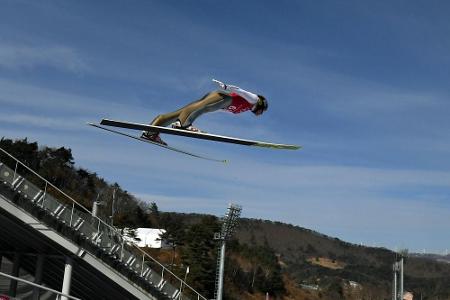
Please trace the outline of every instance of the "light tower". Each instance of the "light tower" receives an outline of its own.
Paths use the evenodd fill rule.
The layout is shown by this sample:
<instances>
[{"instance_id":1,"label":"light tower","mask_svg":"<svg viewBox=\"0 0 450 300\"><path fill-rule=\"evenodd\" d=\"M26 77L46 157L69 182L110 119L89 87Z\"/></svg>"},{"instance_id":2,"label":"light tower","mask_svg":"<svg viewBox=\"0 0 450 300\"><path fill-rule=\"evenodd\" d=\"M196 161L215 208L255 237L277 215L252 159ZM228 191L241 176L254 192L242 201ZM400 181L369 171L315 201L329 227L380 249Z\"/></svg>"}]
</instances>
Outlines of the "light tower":
<instances>
[{"instance_id":1,"label":"light tower","mask_svg":"<svg viewBox=\"0 0 450 300\"><path fill-rule=\"evenodd\" d=\"M215 300L222 300L223 290L224 264L225 266L225 248L226 240L230 238L234 232L235 229L242 210L241 206L234 204L230 204L227 211L225 215L222 219L222 226L221 231L214 234L214 239L219 241L220 244L217 265L216 277L215 290Z\"/></svg>"}]
</instances>

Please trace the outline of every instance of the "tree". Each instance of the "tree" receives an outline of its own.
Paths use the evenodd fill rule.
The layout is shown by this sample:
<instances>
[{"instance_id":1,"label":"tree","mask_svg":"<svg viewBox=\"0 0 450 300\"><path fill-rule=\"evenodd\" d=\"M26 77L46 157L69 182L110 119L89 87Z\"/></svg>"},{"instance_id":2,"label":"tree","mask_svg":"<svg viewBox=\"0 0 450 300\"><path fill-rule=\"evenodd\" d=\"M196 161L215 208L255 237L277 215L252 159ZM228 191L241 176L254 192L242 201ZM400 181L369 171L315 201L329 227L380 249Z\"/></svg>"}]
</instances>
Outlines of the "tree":
<instances>
[{"instance_id":1,"label":"tree","mask_svg":"<svg viewBox=\"0 0 450 300\"><path fill-rule=\"evenodd\" d=\"M160 239L165 241L171 247L172 251L171 261L170 266L171 271L173 268L176 252L177 247L183 245L183 241L185 237L184 228L183 222L182 222L181 218L176 215L172 214L166 214L163 220L164 223L163 227L166 231L160 235Z\"/></svg>"},{"instance_id":2,"label":"tree","mask_svg":"<svg viewBox=\"0 0 450 300\"><path fill-rule=\"evenodd\" d=\"M4 150L13 155L19 160L26 165L32 169L36 171L39 167L38 152L38 145L36 142L30 143L28 142L27 138L20 140L12 141L14 140L2 138L0 141L0 145ZM15 162L11 164L9 164L11 168L15 168ZM12 160L7 159L6 163L11 160L12 163Z\"/></svg>"},{"instance_id":3,"label":"tree","mask_svg":"<svg viewBox=\"0 0 450 300\"><path fill-rule=\"evenodd\" d=\"M215 266L217 249L214 239L214 233L219 231L220 227L216 217L210 216L206 216L201 219L200 223L194 224L189 227L186 233L185 239L186 243L182 248L182 258L184 263L190 267L190 272L188 282L192 283L193 287L201 291L207 295L207 297L212 297L215 284Z\"/></svg>"},{"instance_id":4,"label":"tree","mask_svg":"<svg viewBox=\"0 0 450 300\"><path fill-rule=\"evenodd\" d=\"M151 202L149 208L148 207L149 213L149 218L152 225L153 226L159 228L160 224L160 213L157 205L155 202Z\"/></svg>"}]
</instances>

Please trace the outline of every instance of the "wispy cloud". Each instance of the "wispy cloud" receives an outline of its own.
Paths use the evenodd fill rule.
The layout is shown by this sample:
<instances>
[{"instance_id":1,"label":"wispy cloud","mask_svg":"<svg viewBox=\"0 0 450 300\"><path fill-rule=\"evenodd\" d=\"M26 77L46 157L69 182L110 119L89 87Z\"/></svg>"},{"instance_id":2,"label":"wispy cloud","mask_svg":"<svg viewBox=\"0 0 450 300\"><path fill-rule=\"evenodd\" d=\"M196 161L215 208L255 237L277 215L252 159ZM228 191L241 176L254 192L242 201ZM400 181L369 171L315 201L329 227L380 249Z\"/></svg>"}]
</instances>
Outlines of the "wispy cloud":
<instances>
[{"instance_id":1,"label":"wispy cloud","mask_svg":"<svg viewBox=\"0 0 450 300\"><path fill-rule=\"evenodd\" d=\"M76 130L80 128L80 124L84 123L82 119L76 118L76 120L72 119L69 122L67 118L55 117L56 116L48 117L35 115L23 114L6 114L0 113L0 122L4 122L16 125L22 126L26 126L31 127L35 129L40 127L41 128L53 129L66 130Z\"/></svg>"},{"instance_id":2,"label":"wispy cloud","mask_svg":"<svg viewBox=\"0 0 450 300\"><path fill-rule=\"evenodd\" d=\"M196 197L180 195L171 195L166 192L159 194L138 194L139 198L146 201L154 201L165 211L191 212L194 206L196 211L221 215L229 202L236 202L244 206L243 216L247 217L279 220L317 230L323 233L343 238L350 242L384 246L392 249L396 246L403 245L416 248L429 246L427 239L428 234L436 234L439 230L443 232L450 225L448 219L449 207L430 202L426 196L419 199L413 199L384 194L375 197L370 191L356 190L350 185L346 187L346 192L338 192L334 188L323 185L320 191L313 189L304 190L300 187L296 194L281 192L276 195L266 195L246 189L237 192L231 189L227 192L218 192L215 197ZM445 247L445 242L435 243L436 247ZM412 243L407 241L412 239L416 241Z\"/></svg>"},{"instance_id":3,"label":"wispy cloud","mask_svg":"<svg viewBox=\"0 0 450 300\"><path fill-rule=\"evenodd\" d=\"M79 96L49 88L41 87L9 80L0 79L0 103L24 107L25 108L33 107L55 112L65 112L69 111L73 113L78 112L84 113L92 111L99 111L102 109L98 100L90 98L86 96Z\"/></svg>"},{"instance_id":4,"label":"wispy cloud","mask_svg":"<svg viewBox=\"0 0 450 300\"><path fill-rule=\"evenodd\" d=\"M90 68L88 64L75 49L65 46L33 46L13 44L9 44L2 43L0 46L0 66L12 69L32 68L42 66L49 66L60 70L78 73L89 71Z\"/></svg>"},{"instance_id":5,"label":"wispy cloud","mask_svg":"<svg viewBox=\"0 0 450 300\"><path fill-rule=\"evenodd\" d=\"M226 199L222 198L216 198L216 199L196 197L182 196L169 196L162 194L135 194L135 196L144 201L149 202L154 202L164 211L173 211L176 206L178 212L192 213L192 207L194 206L198 208L194 211L197 213L206 213L217 212L219 215L221 210L225 211L227 205L230 201Z\"/></svg>"},{"instance_id":6,"label":"wispy cloud","mask_svg":"<svg viewBox=\"0 0 450 300\"><path fill-rule=\"evenodd\" d=\"M86 95L79 95L69 92L59 90L55 88L51 88L40 86L36 86L29 84L0 78L0 103L4 105L12 107L19 107L23 112L32 109L39 109L41 115L50 116L58 115L85 116L87 119L95 116L122 116L122 118L138 119L148 119L155 112L149 111L143 111L137 107L132 106L122 102L118 99L104 99L93 97Z\"/></svg>"}]
</instances>

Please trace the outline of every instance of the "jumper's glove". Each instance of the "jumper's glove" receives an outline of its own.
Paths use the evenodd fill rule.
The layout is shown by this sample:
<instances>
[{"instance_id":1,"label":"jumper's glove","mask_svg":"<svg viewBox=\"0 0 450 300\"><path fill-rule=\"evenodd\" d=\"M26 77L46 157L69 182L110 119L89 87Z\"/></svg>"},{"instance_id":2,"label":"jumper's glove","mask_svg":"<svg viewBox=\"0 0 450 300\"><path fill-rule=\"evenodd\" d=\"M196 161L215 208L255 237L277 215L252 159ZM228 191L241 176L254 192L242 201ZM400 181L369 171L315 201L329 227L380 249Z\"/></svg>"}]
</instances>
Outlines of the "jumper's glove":
<instances>
[{"instance_id":1,"label":"jumper's glove","mask_svg":"<svg viewBox=\"0 0 450 300\"><path fill-rule=\"evenodd\" d=\"M218 84L221 89L225 90L227 89L227 85L222 82L215 79L212 79L212 81Z\"/></svg>"},{"instance_id":2,"label":"jumper's glove","mask_svg":"<svg viewBox=\"0 0 450 300\"><path fill-rule=\"evenodd\" d=\"M218 84L221 89L226 90L233 91L240 90L240 88L238 86L227 84L224 83L215 79L212 79L212 81Z\"/></svg>"}]
</instances>

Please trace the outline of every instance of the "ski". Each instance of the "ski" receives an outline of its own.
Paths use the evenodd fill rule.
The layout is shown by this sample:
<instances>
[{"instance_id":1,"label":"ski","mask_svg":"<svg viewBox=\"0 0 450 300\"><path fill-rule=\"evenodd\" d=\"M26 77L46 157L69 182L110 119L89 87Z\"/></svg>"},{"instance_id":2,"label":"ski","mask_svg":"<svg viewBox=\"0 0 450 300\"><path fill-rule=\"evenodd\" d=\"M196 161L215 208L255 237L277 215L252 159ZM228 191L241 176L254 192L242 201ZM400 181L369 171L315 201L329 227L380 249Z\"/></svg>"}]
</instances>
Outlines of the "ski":
<instances>
[{"instance_id":1,"label":"ski","mask_svg":"<svg viewBox=\"0 0 450 300\"><path fill-rule=\"evenodd\" d=\"M201 132L194 132L180 129L157 126L128 122L111 120L109 119L103 119L100 124L103 125L124 128L136 130L141 130L181 136L213 141L252 146L270 148L277 149L281 149L296 150L302 147L297 145L284 144L280 144L261 141L250 140L237 138L226 136L212 134Z\"/></svg>"},{"instance_id":2,"label":"ski","mask_svg":"<svg viewBox=\"0 0 450 300\"><path fill-rule=\"evenodd\" d=\"M101 126L97 124L91 123L86 123L89 125L106 131L124 136L143 142L144 142L158 146L172 151L184 154L190 156L205 160L217 162L225 163L229 162L227 160L223 160L217 159L212 158L196 154L176 148L171 146L165 145L145 139L132 135L126 133Z\"/></svg>"}]
</instances>

